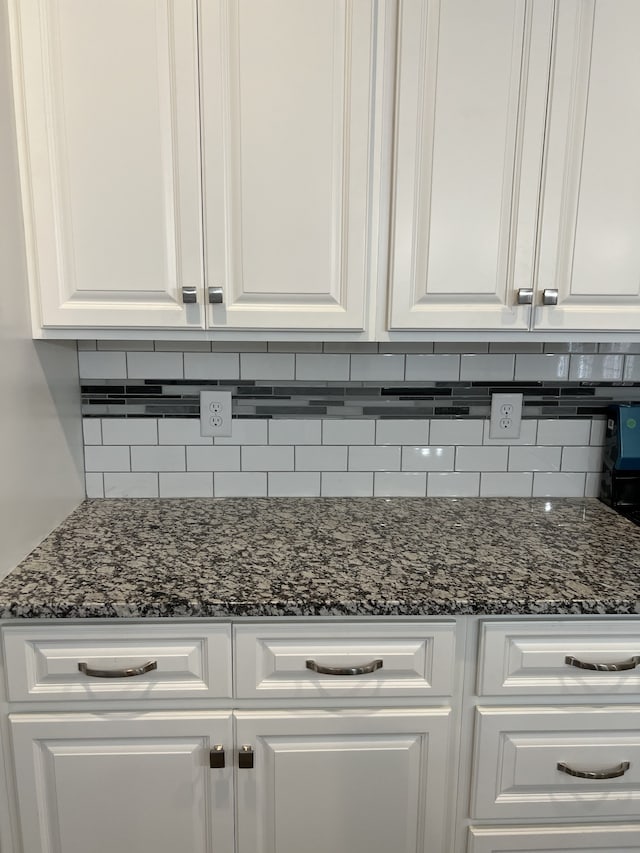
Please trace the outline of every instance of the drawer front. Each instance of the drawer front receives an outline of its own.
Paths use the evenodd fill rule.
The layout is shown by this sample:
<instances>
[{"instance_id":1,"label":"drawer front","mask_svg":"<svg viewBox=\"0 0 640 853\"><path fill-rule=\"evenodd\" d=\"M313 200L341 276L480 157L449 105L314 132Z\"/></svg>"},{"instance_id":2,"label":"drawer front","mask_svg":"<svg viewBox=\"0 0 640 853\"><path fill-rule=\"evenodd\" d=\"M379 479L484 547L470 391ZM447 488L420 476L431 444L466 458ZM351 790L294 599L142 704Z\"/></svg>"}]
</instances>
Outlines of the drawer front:
<instances>
[{"instance_id":1,"label":"drawer front","mask_svg":"<svg viewBox=\"0 0 640 853\"><path fill-rule=\"evenodd\" d=\"M409 625L373 624L344 625L340 624L234 625L236 649L235 668L236 695L241 698L381 696L394 695L402 696L447 695L452 694L455 651L455 626L453 622ZM335 674L336 670L353 670L352 674Z\"/></svg>"},{"instance_id":2,"label":"drawer front","mask_svg":"<svg viewBox=\"0 0 640 853\"><path fill-rule=\"evenodd\" d=\"M629 853L640 848L640 825L597 825L593 825L551 827L547 826L509 827L471 827L469 831L469 840L468 853L541 853L546 850L550 853L589 853Z\"/></svg>"},{"instance_id":3,"label":"drawer front","mask_svg":"<svg viewBox=\"0 0 640 853\"><path fill-rule=\"evenodd\" d=\"M522 820L538 818L589 818L637 816L640 811L640 707L566 707L548 708L477 708L472 814L474 818L516 818ZM580 778L558 769L559 762L575 771L620 772L628 765L623 775L604 779Z\"/></svg>"},{"instance_id":4,"label":"drawer front","mask_svg":"<svg viewBox=\"0 0 640 853\"><path fill-rule=\"evenodd\" d=\"M6 664L9 701L54 700L81 700L106 699L231 697L231 645L229 625L201 626L178 625L110 626L53 626L43 627L5 627L2 632ZM133 671L129 676L107 677L128 669ZM86 672L80 671L79 664L83 664Z\"/></svg>"},{"instance_id":5,"label":"drawer front","mask_svg":"<svg viewBox=\"0 0 640 853\"><path fill-rule=\"evenodd\" d=\"M532 695L601 694L614 695L637 694L640 689L640 620L626 621L569 620L544 622L521 621L505 622L483 622L481 627L477 695ZM597 670L585 668L595 664L603 666L626 666L623 670ZM575 665L565 662L567 657L575 659Z\"/></svg>"}]
</instances>

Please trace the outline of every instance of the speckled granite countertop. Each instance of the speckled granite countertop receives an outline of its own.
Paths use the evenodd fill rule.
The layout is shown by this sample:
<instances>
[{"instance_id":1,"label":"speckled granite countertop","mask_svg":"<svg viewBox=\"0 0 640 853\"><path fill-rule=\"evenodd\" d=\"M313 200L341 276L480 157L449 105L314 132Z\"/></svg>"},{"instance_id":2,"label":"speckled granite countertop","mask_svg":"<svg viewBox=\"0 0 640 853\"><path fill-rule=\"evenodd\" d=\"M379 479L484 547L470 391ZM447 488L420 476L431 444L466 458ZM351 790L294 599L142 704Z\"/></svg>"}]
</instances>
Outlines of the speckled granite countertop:
<instances>
[{"instance_id":1,"label":"speckled granite countertop","mask_svg":"<svg viewBox=\"0 0 640 853\"><path fill-rule=\"evenodd\" d=\"M0 617L42 618L385 615L637 613L640 594L640 530L594 499L291 499L87 500L0 584Z\"/></svg>"}]
</instances>

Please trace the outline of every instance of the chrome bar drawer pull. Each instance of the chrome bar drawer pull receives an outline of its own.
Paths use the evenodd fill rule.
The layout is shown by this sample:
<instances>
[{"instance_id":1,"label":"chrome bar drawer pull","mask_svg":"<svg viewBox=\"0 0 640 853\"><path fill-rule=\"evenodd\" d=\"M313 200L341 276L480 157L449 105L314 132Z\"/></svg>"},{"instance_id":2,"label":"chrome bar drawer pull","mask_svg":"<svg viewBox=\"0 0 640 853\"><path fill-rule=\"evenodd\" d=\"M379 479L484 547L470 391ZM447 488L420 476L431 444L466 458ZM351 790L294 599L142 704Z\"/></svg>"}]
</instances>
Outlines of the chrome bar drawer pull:
<instances>
[{"instance_id":1,"label":"chrome bar drawer pull","mask_svg":"<svg viewBox=\"0 0 640 853\"><path fill-rule=\"evenodd\" d=\"M546 306L556 306L558 303L558 289L544 289L542 295L542 304Z\"/></svg>"},{"instance_id":2,"label":"chrome bar drawer pull","mask_svg":"<svg viewBox=\"0 0 640 853\"><path fill-rule=\"evenodd\" d=\"M317 663L313 660L306 660L306 668L318 673L336 676L354 676L371 673L383 667L383 659L376 659L367 664L359 666L347 667L335 667L325 666Z\"/></svg>"},{"instance_id":3,"label":"chrome bar drawer pull","mask_svg":"<svg viewBox=\"0 0 640 853\"><path fill-rule=\"evenodd\" d=\"M214 287L210 286L207 290L208 290L208 300L210 304L223 304L223 291L222 287Z\"/></svg>"},{"instance_id":4,"label":"chrome bar drawer pull","mask_svg":"<svg viewBox=\"0 0 640 853\"><path fill-rule=\"evenodd\" d=\"M609 671L614 672L634 669L640 665L640 656L634 656L624 661L617 663L598 663L584 662L572 656L569 655L565 657L565 663L572 666L582 669L594 671Z\"/></svg>"},{"instance_id":5,"label":"chrome bar drawer pull","mask_svg":"<svg viewBox=\"0 0 640 853\"><path fill-rule=\"evenodd\" d=\"M523 305L532 304L533 300L533 288L519 288L517 291L517 305Z\"/></svg>"},{"instance_id":6,"label":"chrome bar drawer pull","mask_svg":"<svg viewBox=\"0 0 640 853\"><path fill-rule=\"evenodd\" d=\"M225 752L222 744L216 744L210 752L210 769L221 769L225 768Z\"/></svg>"},{"instance_id":7,"label":"chrome bar drawer pull","mask_svg":"<svg viewBox=\"0 0 640 853\"><path fill-rule=\"evenodd\" d=\"M251 746L246 744L241 746L238 758L238 765L239 769L253 769L254 765L254 753Z\"/></svg>"},{"instance_id":8,"label":"chrome bar drawer pull","mask_svg":"<svg viewBox=\"0 0 640 853\"><path fill-rule=\"evenodd\" d=\"M575 770L565 763L560 761L557 765L557 769L569 775L580 778L598 780L611 779L623 776L630 767L629 761L623 761L618 765L608 770L598 771L585 771Z\"/></svg>"},{"instance_id":9,"label":"chrome bar drawer pull","mask_svg":"<svg viewBox=\"0 0 640 853\"><path fill-rule=\"evenodd\" d=\"M185 286L186 287L182 287L182 298L183 304L192 304L197 303L197 288Z\"/></svg>"},{"instance_id":10,"label":"chrome bar drawer pull","mask_svg":"<svg viewBox=\"0 0 640 853\"><path fill-rule=\"evenodd\" d=\"M121 669L109 670L94 669L89 667L86 662L78 662L78 670L87 676L99 678L121 678L138 676L157 669L158 665L157 661L149 661L139 666Z\"/></svg>"}]
</instances>

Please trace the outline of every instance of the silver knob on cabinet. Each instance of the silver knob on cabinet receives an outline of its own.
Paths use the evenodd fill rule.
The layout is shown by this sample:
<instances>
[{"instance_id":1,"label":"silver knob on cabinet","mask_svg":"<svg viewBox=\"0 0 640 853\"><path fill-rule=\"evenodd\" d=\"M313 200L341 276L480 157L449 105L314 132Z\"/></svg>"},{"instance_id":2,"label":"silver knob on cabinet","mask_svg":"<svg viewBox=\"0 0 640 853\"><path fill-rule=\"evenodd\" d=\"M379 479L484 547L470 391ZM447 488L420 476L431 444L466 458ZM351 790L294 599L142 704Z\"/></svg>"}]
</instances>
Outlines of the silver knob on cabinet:
<instances>
[{"instance_id":1,"label":"silver knob on cabinet","mask_svg":"<svg viewBox=\"0 0 640 853\"><path fill-rule=\"evenodd\" d=\"M542 304L546 306L554 306L558 304L558 289L544 289L542 296Z\"/></svg>"},{"instance_id":2,"label":"silver knob on cabinet","mask_svg":"<svg viewBox=\"0 0 640 853\"><path fill-rule=\"evenodd\" d=\"M207 287L208 295L208 300L209 304L223 304L223 291L221 287Z\"/></svg>"},{"instance_id":3,"label":"silver knob on cabinet","mask_svg":"<svg viewBox=\"0 0 640 853\"><path fill-rule=\"evenodd\" d=\"M182 287L182 298L183 304L192 304L197 303L197 287Z\"/></svg>"},{"instance_id":4,"label":"silver knob on cabinet","mask_svg":"<svg viewBox=\"0 0 640 853\"><path fill-rule=\"evenodd\" d=\"M533 288L520 288L517 292L517 305L523 305L532 304L533 300Z\"/></svg>"}]
</instances>

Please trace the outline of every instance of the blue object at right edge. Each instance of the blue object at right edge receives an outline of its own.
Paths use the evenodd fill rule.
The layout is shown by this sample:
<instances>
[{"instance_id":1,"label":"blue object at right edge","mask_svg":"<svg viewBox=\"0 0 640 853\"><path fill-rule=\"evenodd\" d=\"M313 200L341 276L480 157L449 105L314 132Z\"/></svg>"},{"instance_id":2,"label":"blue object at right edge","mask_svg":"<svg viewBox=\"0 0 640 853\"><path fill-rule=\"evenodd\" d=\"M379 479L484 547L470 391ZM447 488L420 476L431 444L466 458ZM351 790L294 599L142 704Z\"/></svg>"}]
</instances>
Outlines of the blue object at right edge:
<instances>
[{"instance_id":1,"label":"blue object at right edge","mask_svg":"<svg viewBox=\"0 0 640 853\"><path fill-rule=\"evenodd\" d=\"M640 405L619 405L618 410L618 455L615 467L619 470L640 470Z\"/></svg>"}]
</instances>

